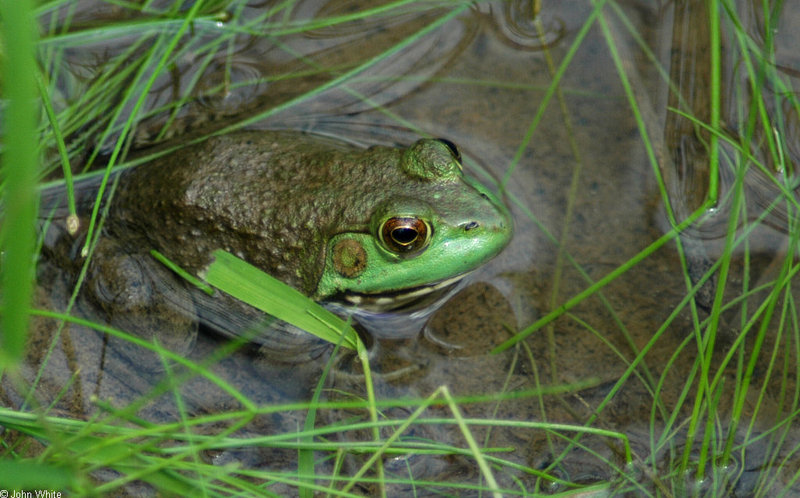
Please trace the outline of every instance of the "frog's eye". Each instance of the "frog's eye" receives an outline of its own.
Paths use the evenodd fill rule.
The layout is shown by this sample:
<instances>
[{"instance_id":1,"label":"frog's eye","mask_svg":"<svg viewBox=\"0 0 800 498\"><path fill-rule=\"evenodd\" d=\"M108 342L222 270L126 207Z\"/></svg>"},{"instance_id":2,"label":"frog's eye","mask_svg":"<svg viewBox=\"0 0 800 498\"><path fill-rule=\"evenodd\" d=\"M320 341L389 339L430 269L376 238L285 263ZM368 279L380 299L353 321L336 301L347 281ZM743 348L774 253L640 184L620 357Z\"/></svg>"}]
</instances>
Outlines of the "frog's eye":
<instances>
[{"instance_id":1,"label":"frog's eye","mask_svg":"<svg viewBox=\"0 0 800 498\"><path fill-rule=\"evenodd\" d=\"M420 252L427 247L431 236L431 229L427 222L422 219L414 217L392 217L383 222L379 230L379 236L382 244L390 251L403 255L411 255Z\"/></svg>"},{"instance_id":2,"label":"frog's eye","mask_svg":"<svg viewBox=\"0 0 800 498\"><path fill-rule=\"evenodd\" d=\"M454 159L460 164L462 158L459 150L457 146L452 141L442 138L435 139L440 142L446 146L449 150Z\"/></svg>"}]
</instances>

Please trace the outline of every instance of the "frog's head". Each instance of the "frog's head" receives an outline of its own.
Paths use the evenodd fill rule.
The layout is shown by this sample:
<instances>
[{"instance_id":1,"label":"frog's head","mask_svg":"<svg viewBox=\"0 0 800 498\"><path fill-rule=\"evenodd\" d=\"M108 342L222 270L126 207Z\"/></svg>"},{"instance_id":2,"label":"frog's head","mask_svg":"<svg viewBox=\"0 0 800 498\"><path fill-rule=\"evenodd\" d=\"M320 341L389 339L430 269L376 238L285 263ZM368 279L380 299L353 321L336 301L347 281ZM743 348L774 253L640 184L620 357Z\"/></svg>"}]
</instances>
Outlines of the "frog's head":
<instances>
[{"instance_id":1,"label":"frog's head","mask_svg":"<svg viewBox=\"0 0 800 498\"><path fill-rule=\"evenodd\" d=\"M400 160L402 181L373 206L367 228L335 234L328 242L324 270L315 295L322 299L331 298L374 309L393 309L449 286L499 253L509 243L512 233L512 222L508 211L490 191L477 182L463 175L458 149L450 141L423 139L405 150Z\"/></svg>"}]
</instances>

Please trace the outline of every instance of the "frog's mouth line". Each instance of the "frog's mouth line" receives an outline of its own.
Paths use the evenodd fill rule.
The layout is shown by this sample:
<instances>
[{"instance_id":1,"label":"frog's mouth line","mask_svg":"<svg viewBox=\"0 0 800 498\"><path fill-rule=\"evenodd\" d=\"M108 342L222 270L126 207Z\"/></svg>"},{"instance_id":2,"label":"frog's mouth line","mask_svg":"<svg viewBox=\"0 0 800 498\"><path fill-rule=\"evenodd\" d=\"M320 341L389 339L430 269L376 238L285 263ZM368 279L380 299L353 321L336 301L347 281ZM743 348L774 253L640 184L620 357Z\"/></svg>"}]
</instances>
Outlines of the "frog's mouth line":
<instances>
[{"instance_id":1,"label":"frog's mouth line","mask_svg":"<svg viewBox=\"0 0 800 498\"><path fill-rule=\"evenodd\" d=\"M409 288L391 292L377 293L372 294L345 292L343 296L345 301L362 309L373 311L386 311L393 310L410 306L419 307L423 307L429 303L424 298L449 288L456 284L471 272L467 272L432 284Z\"/></svg>"}]
</instances>

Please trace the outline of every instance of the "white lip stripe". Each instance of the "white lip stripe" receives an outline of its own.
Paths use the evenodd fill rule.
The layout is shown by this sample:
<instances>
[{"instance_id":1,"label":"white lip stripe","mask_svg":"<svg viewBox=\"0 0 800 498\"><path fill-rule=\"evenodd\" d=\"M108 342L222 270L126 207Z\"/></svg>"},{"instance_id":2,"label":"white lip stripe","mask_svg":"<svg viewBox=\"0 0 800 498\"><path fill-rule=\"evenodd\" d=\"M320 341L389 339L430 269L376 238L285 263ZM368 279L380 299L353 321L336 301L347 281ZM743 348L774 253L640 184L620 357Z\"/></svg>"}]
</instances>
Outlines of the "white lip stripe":
<instances>
[{"instance_id":1,"label":"white lip stripe","mask_svg":"<svg viewBox=\"0 0 800 498\"><path fill-rule=\"evenodd\" d=\"M405 293L399 293L387 296L387 295L376 294L372 295L368 294L356 294L348 293L344 296L347 302L357 306L380 307L387 307L391 305L398 305L424 296L448 286L464 278L469 273L465 273L436 283L431 285L414 288Z\"/></svg>"}]
</instances>

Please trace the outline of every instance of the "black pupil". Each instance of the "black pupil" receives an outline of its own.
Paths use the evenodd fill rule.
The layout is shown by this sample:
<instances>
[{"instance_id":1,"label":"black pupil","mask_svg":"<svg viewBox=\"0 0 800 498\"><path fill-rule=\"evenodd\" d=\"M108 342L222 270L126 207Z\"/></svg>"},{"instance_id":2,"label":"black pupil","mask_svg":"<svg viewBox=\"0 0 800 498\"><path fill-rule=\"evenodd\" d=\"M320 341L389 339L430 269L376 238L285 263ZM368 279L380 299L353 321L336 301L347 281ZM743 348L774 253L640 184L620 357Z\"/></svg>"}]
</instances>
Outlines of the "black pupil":
<instances>
[{"instance_id":1,"label":"black pupil","mask_svg":"<svg viewBox=\"0 0 800 498\"><path fill-rule=\"evenodd\" d=\"M438 138L437 140L447 146L450 151L452 155L457 161L461 162L461 156L459 151L456 145L452 141L442 138Z\"/></svg>"},{"instance_id":2,"label":"black pupil","mask_svg":"<svg viewBox=\"0 0 800 498\"><path fill-rule=\"evenodd\" d=\"M404 227L399 228L395 228L391 233L392 237L398 244L405 245L411 244L417 238L418 234L416 230L412 228Z\"/></svg>"}]
</instances>

